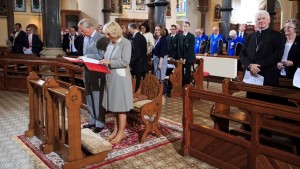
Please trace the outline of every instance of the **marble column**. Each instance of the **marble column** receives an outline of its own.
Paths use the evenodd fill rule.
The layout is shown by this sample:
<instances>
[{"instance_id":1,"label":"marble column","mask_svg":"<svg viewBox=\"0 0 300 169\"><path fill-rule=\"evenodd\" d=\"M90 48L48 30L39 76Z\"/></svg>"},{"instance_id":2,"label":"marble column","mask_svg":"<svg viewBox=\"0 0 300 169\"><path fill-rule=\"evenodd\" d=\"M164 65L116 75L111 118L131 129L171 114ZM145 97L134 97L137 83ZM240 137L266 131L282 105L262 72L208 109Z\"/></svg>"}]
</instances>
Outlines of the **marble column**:
<instances>
[{"instance_id":1,"label":"marble column","mask_svg":"<svg viewBox=\"0 0 300 169\"><path fill-rule=\"evenodd\" d=\"M155 6L154 13L154 23L155 25L160 24L164 26L165 28L166 24L166 7L169 3L169 0L155 0L154 5Z\"/></svg>"},{"instance_id":2,"label":"marble column","mask_svg":"<svg viewBox=\"0 0 300 169\"><path fill-rule=\"evenodd\" d=\"M269 26L272 30L274 27L274 17L276 13L275 10L275 0L267 0L267 10L270 15L270 24Z\"/></svg>"},{"instance_id":3,"label":"marble column","mask_svg":"<svg viewBox=\"0 0 300 169\"><path fill-rule=\"evenodd\" d=\"M209 11L208 4L208 0L198 0L199 4L198 9L201 13L201 26L199 27L204 28L205 28L206 16L207 12Z\"/></svg>"},{"instance_id":4,"label":"marble column","mask_svg":"<svg viewBox=\"0 0 300 169\"><path fill-rule=\"evenodd\" d=\"M44 57L55 57L58 55L65 55L65 52L62 50L61 45L61 23L60 4L60 0L50 0L52 1L46 0L42 0L43 22L43 32L44 47L40 54Z\"/></svg>"},{"instance_id":5,"label":"marble column","mask_svg":"<svg viewBox=\"0 0 300 169\"><path fill-rule=\"evenodd\" d=\"M105 0L103 1L104 5L104 9L103 7L102 11L104 14L104 23L102 24L104 24L110 21L111 6L111 0Z\"/></svg>"},{"instance_id":6,"label":"marble column","mask_svg":"<svg viewBox=\"0 0 300 169\"><path fill-rule=\"evenodd\" d=\"M146 4L148 8L148 23L150 27L150 32L154 33L155 26L154 19L154 6L155 8L154 3L155 0L150 0L150 2Z\"/></svg>"},{"instance_id":7,"label":"marble column","mask_svg":"<svg viewBox=\"0 0 300 169\"><path fill-rule=\"evenodd\" d=\"M222 0L221 17L221 31L223 35L224 35L226 39L229 37L230 26L230 22L231 12L233 10L232 5L232 0Z\"/></svg>"},{"instance_id":8,"label":"marble column","mask_svg":"<svg viewBox=\"0 0 300 169\"><path fill-rule=\"evenodd\" d=\"M10 34L14 29L14 1L10 0L7 0L7 25L8 39L10 39Z\"/></svg>"}]
</instances>

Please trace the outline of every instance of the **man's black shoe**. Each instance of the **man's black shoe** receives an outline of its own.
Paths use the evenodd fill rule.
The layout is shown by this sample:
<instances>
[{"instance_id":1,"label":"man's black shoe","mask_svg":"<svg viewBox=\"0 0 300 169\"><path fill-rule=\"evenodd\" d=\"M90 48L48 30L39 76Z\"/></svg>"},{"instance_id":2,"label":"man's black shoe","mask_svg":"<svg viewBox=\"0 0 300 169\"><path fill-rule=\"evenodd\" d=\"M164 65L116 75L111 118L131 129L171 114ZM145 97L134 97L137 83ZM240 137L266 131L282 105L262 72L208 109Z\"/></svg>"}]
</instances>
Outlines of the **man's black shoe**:
<instances>
[{"instance_id":1,"label":"man's black shoe","mask_svg":"<svg viewBox=\"0 0 300 169\"><path fill-rule=\"evenodd\" d=\"M104 128L96 127L95 127L93 131L94 133L98 133L102 131Z\"/></svg>"},{"instance_id":2,"label":"man's black shoe","mask_svg":"<svg viewBox=\"0 0 300 169\"><path fill-rule=\"evenodd\" d=\"M95 127L95 124L87 124L83 125L83 128L91 128Z\"/></svg>"}]
</instances>

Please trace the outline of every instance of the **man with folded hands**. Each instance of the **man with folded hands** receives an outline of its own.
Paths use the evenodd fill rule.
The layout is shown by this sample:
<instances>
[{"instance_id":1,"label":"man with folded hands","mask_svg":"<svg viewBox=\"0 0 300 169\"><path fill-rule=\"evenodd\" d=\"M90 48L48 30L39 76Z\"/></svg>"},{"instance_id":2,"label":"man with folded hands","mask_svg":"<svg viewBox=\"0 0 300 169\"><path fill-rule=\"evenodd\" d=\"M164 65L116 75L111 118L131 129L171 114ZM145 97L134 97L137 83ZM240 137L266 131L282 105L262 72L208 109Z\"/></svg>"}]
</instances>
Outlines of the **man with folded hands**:
<instances>
[{"instance_id":1,"label":"man with folded hands","mask_svg":"<svg viewBox=\"0 0 300 169\"><path fill-rule=\"evenodd\" d=\"M85 65L84 74L84 82L86 93L86 99L88 108L89 118L89 123L83 126L83 128L95 128L92 130L96 133L100 132L105 126L105 111L101 104L103 99L103 95L106 75L102 73L91 71L90 72ZM78 23L78 27L82 33L85 37L83 47L83 57L91 58L99 60L102 60L108 44L108 39L103 35L98 32L93 28L93 23L87 19L83 19Z\"/></svg>"}]
</instances>

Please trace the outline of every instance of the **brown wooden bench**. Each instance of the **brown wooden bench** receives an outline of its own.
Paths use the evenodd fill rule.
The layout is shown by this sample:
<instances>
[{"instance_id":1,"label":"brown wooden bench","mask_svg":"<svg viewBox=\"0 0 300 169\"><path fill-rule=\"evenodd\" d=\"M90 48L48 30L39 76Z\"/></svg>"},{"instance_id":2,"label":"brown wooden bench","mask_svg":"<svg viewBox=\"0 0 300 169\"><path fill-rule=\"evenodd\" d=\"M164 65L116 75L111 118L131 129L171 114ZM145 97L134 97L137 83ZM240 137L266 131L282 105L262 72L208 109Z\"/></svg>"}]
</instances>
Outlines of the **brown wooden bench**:
<instances>
[{"instance_id":1,"label":"brown wooden bench","mask_svg":"<svg viewBox=\"0 0 300 169\"><path fill-rule=\"evenodd\" d=\"M192 74L193 80L193 84L196 89L203 90L204 73L203 66L204 60L201 58L196 60L196 64L198 65L196 69ZM207 80L207 88L208 86L208 78Z\"/></svg>"},{"instance_id":2,"label":"brown wooden bench","mask_svg":"<svg viewBox=\"0 0 300 169\"><path fill-rule=\"evenodd\" d=\"M184 98L183 129L183 138L181 151L183 155L189 155L206 162L219 168L233 169L240 168L248 168L252 169L261 168L300 168L300 156L275 148L262 144L261 139L260 131L263 127L263 118L268 115L275 116L282 118L292 119L300 123L300 116L298 108L280 105L249 99L228 95L221 94L187 87L185 91ZM218 112L231 107L235 107L249 112L249 120L248 122L252 130L251 131L250 140L243 137L233 135L218 129L205 126L201 124L195 124L193 113L193 103L199 99L203 102L205 101L214 102L216 106L210 111Z\"/></svg>"},{"instance_id":3,"label":"brown wooden bench","mask_svg":"<svg viewBox=\"0 0 300 169\"><path fill-rule=\"evenodd\" d=\"M38 77L36 73L32 73L28 79L28 83L34 90L30 90L30 117L29 130L25 132L26 136L29 137L34 135L39 137L42 132L45 139L42 143L42 151L47 154L53 151L60 155L64 161L63 168L67 169L83 167L87 165L104 161L112 147L112 145L96 134L89 129L81 129L80 107L82 102L81 99L81 93L77 86L72 86L68 89L59 86L55 79L51 78L46 79L46 81L38 80ZM41 98L35 99L36 95L43 97ZM44 111L39 111L42 105ZM42 89L40 89L42 85Z\"/></svg>"},{"instance_id":4,"label":"brown wooden bench","mask_svg":"<svg viewBox=\"0 0 300 169\"><path fill-rule=\"evenodd\" d=\"M279 97L287 99L298 108L300 116L300 92L295 90L275 87L267 86L261 86L248 84L241 82L236 81L232 81L228 79L225 79L222 86L223 94L230 95L238 91L244 91L270 95L275 97ZM232 111L228 105L220 104L216 103L214 107L211 112L211 116L214 120L214 127L219 130L226 132L235 132L236 129L231 129L230 131L229 124L230 121L234 121L243 124L249 125L251 120L249 117L249 112L244 110ZM269 116L265 116L267 117L262 118L262 129L264 129L273 132L271 133L279 134L283 136L288 138L290 137L297 138L296 140L300 140L300 123L294 122L291 117L284 119L277 117ZM299 148L299 144L295 141L293 146ZM293 148L295 153L298 151Z\"/></svg>"},{"instance_id":5,"label":"brown wooden bench","mask_svg":"<svg viewBox=\"0 0 300 169\"><path fill-rule=\"evenodd\" d=\"M83 72L82 68L67 61L63 59L36 58L30 57L17 57L14 55L10 56L0 57L0 67L2 67L0 71L0 85L1 89L6 90L23 92L27 92L27 77L31 71L36 71L40 77L44 78L49 77L53 77L58 80L65 80L71 84L75 84L77 78L79 81L82 76L82 72ZM21 64L26 67L23 69L19 69L14 67L10 69L9 65L17 65ZM75 77L76 74L76 78Z\"/></svg>"},{"instance_id":6,"label":"brown wooden bench","mask_svg":"<svg viewBox=\"0 0 300 169\"><path fill-rule=\"evenodd\" d=\"M170 83L171 88L170 97L181 97L182 95L182 71L183 61L181 60L168 60L168 64L173 64L175 67L172 72L167 78L166 76L166 80L169 80L171 84ZM169 82L168 85L169 87Z\"/></svg>"},{"instance_id":7,"label":"brown wooden bench","mask_svg":"<svg viewBox=\"0 0 300 169\"><path fill-rule=\"evenodd\" d=\"M134 109L132 109L128 115L129 122L131 121L136 122L145 126L145 130L141 132L139 137L140 143L144 142L149 132L154 131L158 138L161 134L158 128L158 122L162 109L163 86L163 84L159 82L155 75L149 74L141 81L138 91L134 94L134 98L135 98L139 97L136 95L142 95L147 96L147 99L139 101L134 103Z\"/></svg>"}]
</instances>

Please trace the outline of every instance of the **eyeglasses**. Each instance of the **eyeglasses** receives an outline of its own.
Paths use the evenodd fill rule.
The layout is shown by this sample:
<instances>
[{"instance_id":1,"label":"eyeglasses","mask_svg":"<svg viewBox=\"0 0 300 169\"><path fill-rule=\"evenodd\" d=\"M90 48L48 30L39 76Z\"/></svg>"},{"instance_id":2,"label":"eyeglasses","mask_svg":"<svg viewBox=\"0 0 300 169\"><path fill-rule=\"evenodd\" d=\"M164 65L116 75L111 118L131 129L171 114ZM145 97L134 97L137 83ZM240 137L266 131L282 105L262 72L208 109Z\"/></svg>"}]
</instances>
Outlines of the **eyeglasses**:
<instances>
[{"instance_id":1,"label":"eyeglasses","mask_svg":"<svg viewBox=\"0 0 300 169\"><path fill-rule=\"evenodd\" d=\"M294 28L296 27L294 27L287 26L283 28L288 29Z\"/></svg>"},{"instance_id":2,"label":"eyeglasses","mask_svg":"<svg viewBox=\"0 0 300 169\"><path fill-rule=\"evenodd\" d=\"M174 29L169 29L172 30L176 30Z\"/></svg>"}]
</instances>

